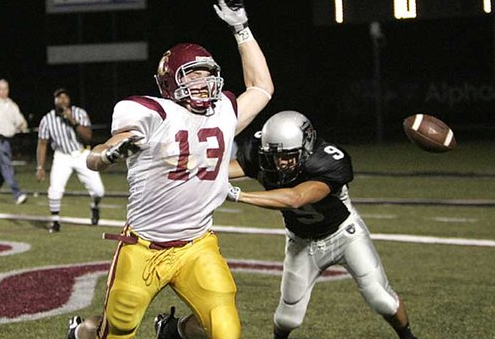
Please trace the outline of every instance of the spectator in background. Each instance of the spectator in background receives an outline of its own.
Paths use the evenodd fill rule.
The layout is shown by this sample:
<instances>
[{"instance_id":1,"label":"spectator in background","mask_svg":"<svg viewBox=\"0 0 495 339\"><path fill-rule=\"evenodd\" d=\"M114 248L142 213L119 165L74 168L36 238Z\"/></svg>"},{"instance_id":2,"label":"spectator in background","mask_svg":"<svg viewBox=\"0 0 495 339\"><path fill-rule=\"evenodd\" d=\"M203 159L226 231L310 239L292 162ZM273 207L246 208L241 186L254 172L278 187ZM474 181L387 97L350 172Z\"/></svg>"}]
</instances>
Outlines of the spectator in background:
<instances>
[{"instance_id":1,"label":"spectator in background","mask_svg":"<svg viewBox=\"0 0 495 339\"><path fill-rule=\"evenodd\" d=\"M65 191L65 187L74 169L79 179L88 191L91 197L91 222L94 226L99 222L99 203L104 194L104 187L98 172L88 169L86 165L86 159L91 151L84 146L90 142L92 136L91 123L88 115L85 110L79 107L72 105L68 91L61 87L54 92L55 107L43 117L40 123L38 135L37 158L37 168L36 177L39 182L45 179L45 173L47 145L51 140L51 146L54 151L53 161L50 176L50 185L48 191L49 206L53 219L52 224L49 229L50 233L60 231L60 216L61 200Z\"/></svg>"},{"instance_id":2,"label":"spectator in background","mask_svg":"<svg viewBox=\"0 0 495 339\"><path fill-rule=\"evenodd\" d=\"M24 117L21 113L18 106L13 100L9 98L9 85L8 81L4 79L0 79L0 164L0 188L6 181L12 191L14 196L15 204L19 205L23 203L27 200L27 196L20 188L14 176L14 172L12 164L12 154L10 140L16 133L27 130L27 123Z\"/></svg>"}]
</instances>

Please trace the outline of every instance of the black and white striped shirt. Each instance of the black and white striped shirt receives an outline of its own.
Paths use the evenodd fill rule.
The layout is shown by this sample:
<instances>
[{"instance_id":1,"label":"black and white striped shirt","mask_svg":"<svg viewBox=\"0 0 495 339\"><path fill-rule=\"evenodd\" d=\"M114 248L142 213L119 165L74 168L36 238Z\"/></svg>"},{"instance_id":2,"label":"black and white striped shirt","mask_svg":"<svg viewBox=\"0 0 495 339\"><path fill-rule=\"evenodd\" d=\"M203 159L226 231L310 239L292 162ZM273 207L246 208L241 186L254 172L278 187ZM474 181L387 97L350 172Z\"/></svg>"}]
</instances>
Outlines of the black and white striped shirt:
<instances>
[{"instance_id":1,"label":"black and white striped shirt","mask_svg":"<svg viewBox=\"0 0 495 339\"><path fill-rule=\"evenodd\" d=\"M51 140L51 149L67 154L69 154L75 151L81 150L84 146L78 139L75 129L59 115L55 114L55 110L50 110L42 119L40 123L38 134L38 139ZM76 106L71 106L72 116L79 125L89 127L91 124L88 114L85 110Z\"/></svg>"}]
</instances>

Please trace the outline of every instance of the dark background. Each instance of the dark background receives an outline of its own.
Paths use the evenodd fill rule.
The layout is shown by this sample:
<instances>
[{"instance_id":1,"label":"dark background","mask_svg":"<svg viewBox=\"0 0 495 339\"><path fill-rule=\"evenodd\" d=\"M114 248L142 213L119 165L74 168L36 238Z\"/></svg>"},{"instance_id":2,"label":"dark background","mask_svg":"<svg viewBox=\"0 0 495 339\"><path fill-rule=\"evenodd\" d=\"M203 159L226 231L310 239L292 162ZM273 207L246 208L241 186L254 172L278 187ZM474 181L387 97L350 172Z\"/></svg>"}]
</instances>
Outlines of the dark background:
<instances>
[{"instance_id":1,"label":"dark background","mask_svg":"<svg viewBox=\"0 0 495 339\"><path fill-rule=\"evenodd\" d=\"M446 11L440 10L429 0L428 15L414 20L389 20L392 11L388 0L350 0L353 10L348 19L350 23L339 25L315 25L313 11L319 11L322 0L245 0L252 31L264 51L270 67L276 90L273 100L248 129L246 133L259 129L267 117L280 110L295 109L309 116L321 135L341 142L388 141L405 140L400 126L403 119L411 114L424 113L438 116L453 128L458 139L493 139L495 126L495 17L458 5L463 1L472 2L476 0L454 0L459 4ZM94 124L101 127L104 134L108 133L113 105L119 100L131 95L159 95L153 77L159 59L164 51L178 42L191 41L201 44L209 50L221 66L227 89L239 94L244 90L240 61L235 41L226 25L215 16L211 0L148 0L146 10L60 14L45 14L45 0L1 0L0 5L2 44L0 55L0 77L9 80L11 88L10 96L17 102L33 128L52 106L54 88L68 87L74 103L87 109ZM149 60L140 62L94 63L67 65L47 65L45 46L84 43L147 41L149 45ZM373 15L379 19L384 37L376 46L370 36L368 18ZM381 123L377 121L377 100L375 63L379 51L381 98ZM449 0L437 0L439 8ZM377 132L381 125L382 133Z\"/></svg>"}]
</instances>

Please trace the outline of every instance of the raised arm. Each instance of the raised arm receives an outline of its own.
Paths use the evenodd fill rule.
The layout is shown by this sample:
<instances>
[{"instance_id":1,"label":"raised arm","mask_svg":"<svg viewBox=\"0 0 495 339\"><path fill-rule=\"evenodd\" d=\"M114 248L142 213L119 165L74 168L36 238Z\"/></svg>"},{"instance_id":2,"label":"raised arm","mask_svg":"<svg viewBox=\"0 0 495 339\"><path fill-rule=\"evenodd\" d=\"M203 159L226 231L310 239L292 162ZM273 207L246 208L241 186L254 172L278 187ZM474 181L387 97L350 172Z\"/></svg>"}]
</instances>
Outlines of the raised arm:
<instances>
[{"instance_id":1,"label":"raised arm","mask_svg":"<svg viewBox=\"0 0 495 339\"><path fill-rule=\"evenodd\" d=\"M243 130L269 102L274 91L274 87L265 57L248 26L248 20L242 0L219 0L217 5L214 6L217 13L220 18L230 25L237 42L243 69L243 73L246 91L239 96L237 100L239 116L236 132L236 135Z\"/></svg>"}]
</instances>

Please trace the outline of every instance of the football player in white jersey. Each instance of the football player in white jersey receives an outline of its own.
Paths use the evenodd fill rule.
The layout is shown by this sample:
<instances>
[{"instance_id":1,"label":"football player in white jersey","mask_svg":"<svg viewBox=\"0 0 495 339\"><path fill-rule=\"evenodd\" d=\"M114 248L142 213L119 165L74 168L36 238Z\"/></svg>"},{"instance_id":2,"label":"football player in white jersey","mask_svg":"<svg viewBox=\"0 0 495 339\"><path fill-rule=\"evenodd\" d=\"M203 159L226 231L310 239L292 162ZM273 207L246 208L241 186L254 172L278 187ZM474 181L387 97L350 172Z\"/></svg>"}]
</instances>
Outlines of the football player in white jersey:
<instances>
[{"instance_id":1,"label":"football player in white jersey","mask_svg":"<svg viewBox=\"0 0 495 339\"><path fill-rule=\"evenodd\" d=\"M287 339L291 331L301 326L317 278L330 266L339 264L346 268L356 282L360 292L367 304L393 327L400 339L416 339L411 331L405 306L399 297L390 286L379 256L375 249L365 223L351 203L347 185L354 177L350 156L339 146L316 138L316 133L308 119L297 111L283 111L272 116L252 139L238 145L237 159L231 162L231 177L248 176L258 180L267 191L243 192L238 187L230 187L229 199L261 207L281 210L286 228L286 254L284 262L279 304L274 315L274 339Z\"/></svg>"},{"instance_id":2,"label":"football player in white jersey","mask_svg":"<svg viewBox=\"0 0 495 339\"><path fill-rule=\"evenodd\" d=\"M147 96L134 96L121 101L115 105L112 121L112 138L92 150L87 162L89 168L100 171L106 169L121 158L126 158L130 191L127 209L127 224L121 234L106 234L105 238L118 240L118 246L109 272L104 312L102 317L91 318L84 322L77 316L71 320L67 337L71 339L129 339L134 337L149 303L165 286L170 286L195 314L179 321L185 324L191 319L199 319L200 327L213 339L240 339L241 328L235 302L236 286L225 260L220 253L216 236L211 230L213 212L226 198L228 191L228 168L234 136L250 123L271 99L274 88L265 58L247 24L247 16L241 0L219 1L215 8L219 17L231 26L237 41L242 64L246 91L236 98L231 92L222 91L223 79L220 75L220 67L203 47L190 43L176 45L167 51L159 62L156 79L162 98ZM172 317L157 317L157 337L162 338L167 336L165 323L178 320Z\"/></svg>"}]
</instances>

